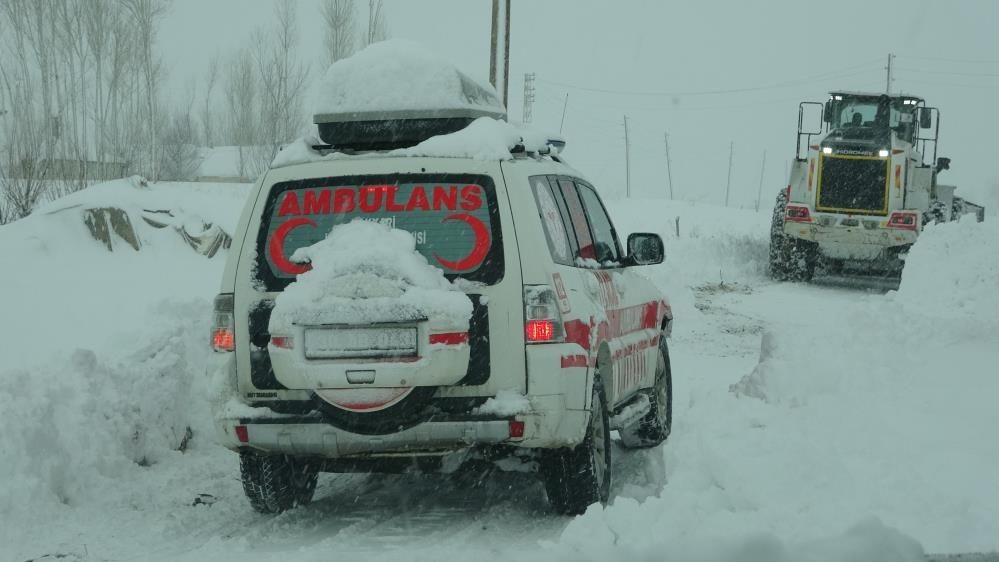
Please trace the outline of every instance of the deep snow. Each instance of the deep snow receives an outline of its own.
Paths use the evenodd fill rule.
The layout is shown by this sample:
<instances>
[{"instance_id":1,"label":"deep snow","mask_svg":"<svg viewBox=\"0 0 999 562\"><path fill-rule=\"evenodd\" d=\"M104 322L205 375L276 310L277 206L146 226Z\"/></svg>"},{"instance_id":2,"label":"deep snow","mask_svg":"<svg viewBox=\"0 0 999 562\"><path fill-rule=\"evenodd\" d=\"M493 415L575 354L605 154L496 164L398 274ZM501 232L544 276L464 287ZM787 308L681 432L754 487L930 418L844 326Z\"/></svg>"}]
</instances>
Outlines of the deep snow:
<instances>
[{"instance_id":1,"label":"deep snow","mask_svg":"<svg viewBox=\"0 0 999 562\"><path fill-rule=\"evenodd\" d=\"M381 476L323 476L315 504L277 517L256 516L241 494L235 455L210 443L204 374L218 359L207 352L208 318L224 258L198 256L177 238L150 232L142 251L108 251L92 239L73 208L0 227L0 252L17 273L0 276L4 365L0 369L0 474L0 560L22 560L63 553L70 560L218 560L327 559L333 555L376 560L435 560L471 556L481 560L917 560L922 550L945 552L999 549L999 487L993 486L999 448L989 431L999 424L996 336L996 252L999 233L990 222L929 228L912 254L899 291L890 294L769 282L764 275L769 214L656 200L609 201L622 238L632 231L658 231L666 238L667 261L645 272L670 294L676 318L671 348L674 383L674 433L664 448L632 453L616 448L614 504L570 520L549 514L540 486L527 475ZM156 198L233 229L246 186L154 185L135 196L137 208ZM107 204L108 187L77 194L80 204ZM193 433L185 452L177 452L189 426Z\"/></svg>"}]
</instances>

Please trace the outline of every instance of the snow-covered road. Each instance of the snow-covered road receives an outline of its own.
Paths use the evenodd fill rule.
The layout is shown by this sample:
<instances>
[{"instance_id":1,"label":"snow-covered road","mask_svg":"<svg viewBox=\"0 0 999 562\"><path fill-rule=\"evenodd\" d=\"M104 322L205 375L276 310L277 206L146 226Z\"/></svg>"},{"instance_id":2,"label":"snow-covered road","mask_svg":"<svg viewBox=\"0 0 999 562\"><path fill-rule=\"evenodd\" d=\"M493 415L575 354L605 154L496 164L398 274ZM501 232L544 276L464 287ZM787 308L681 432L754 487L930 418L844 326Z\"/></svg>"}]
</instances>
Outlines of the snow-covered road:
<instances>
[{"instance_id":1,"label":"snow-covered road","mask_svg":"<svg viewBox=\"0 0 999 562\"><path fill-rule=\"evenodd\" d=\"M670 295L678 318L671 347L674 385L674 433L664 448L636 453L615 448L613 505L573 519L551 514L538 481L521 473L434 475L323 475L314 504L274 517L254 514L242 494L235 455L212 444L204 428L203 411L206 319L219 262L207 267L186 254L171 258L164 240L149 259L116 257L65 242L76 232L67 226L62 241L41 240L37 228L0 229L0 248L34 265L36 294L3 289L0 309L20 311L17 323L4 322L2 340L28 350L41 344L25 333L46 326L45 319L62 307L84 317L56 330L65 337L80 326L97 326L75 344L59 343L57 353L0 368L1 469L9 476L0 484L0 560L330 560L651 560L916 560L926 552L992 551L999 548L999 490L993 471L999 460L999 442L989 435L999 422L993 398L999 390L996 302L988 297L994 263L979 264L953 279L929 276L947 252L918 261L898 293L771 282L763 276L767 214L656 202L616 202L610 211L629 230L658 230L667 238L667 263L648 272ZM194 438L184 453L170 450L171 428L193 425ZM121 288L139 286L185 300L170 303ZM943 297L931 287L958 282L962 298ZM105 279L71 276L75 268L105 268ZM94 312L116 301L125 305L106 322ZM165 284L163 271L195 272ZM123 338L98 337L94 330L128 334ZM156 319L143 325L121 325L137 318ZM984 246L996 237L994 229L982 234ZM679 238L672 216L681 216Z\"/></svg>"}]
</instances>

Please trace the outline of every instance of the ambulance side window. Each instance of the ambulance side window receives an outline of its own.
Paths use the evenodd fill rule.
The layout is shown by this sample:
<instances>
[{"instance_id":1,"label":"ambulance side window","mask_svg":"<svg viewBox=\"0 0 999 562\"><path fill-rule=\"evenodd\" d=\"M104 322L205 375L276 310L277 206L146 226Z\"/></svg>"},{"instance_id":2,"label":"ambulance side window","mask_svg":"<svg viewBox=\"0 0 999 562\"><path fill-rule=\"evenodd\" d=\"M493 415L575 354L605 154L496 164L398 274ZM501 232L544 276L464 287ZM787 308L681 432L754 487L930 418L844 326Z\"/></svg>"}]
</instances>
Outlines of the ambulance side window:
<instances>
[{"instance_id":1,"label":"ambulance side window","mask_svg":"<svg viewBox=\"0 0 999 562\"><path fill-rule=\"evenodd\" d=\"M575 183L570 178L558 178L558 184L560 193L564 199L574 232L578 247L576 255L577 261L576 265L581 265L591 261L596 262L597 255L584 208L578 194Z\"/></svg>"},{"instance_id":2,"label":"ambulance side window","mask_svg":"<svg viewBox=\"0 0 999 562\"><path fill-rule=\"evenodd\" d=\"M620 260L620 246L615 229L606 211L595 190L590 186L577 180L578 191L586 212L592 235L597 260L602 265L607 266Z\"/></svg>"},{"instance_id":3,"label":"ambulance side window","mask_svg":"<svg viewBox=\"0 0 999 562\"><path fill-rule=\"evenodd\" d=\"M552 260L559 264L572 266L577 252L577 247L574 234L567 227L568 216L561 196L554 193L548 176L541 175L529 177L538 208L538 212L544 228Z\"/></svg>"}]
</instances>

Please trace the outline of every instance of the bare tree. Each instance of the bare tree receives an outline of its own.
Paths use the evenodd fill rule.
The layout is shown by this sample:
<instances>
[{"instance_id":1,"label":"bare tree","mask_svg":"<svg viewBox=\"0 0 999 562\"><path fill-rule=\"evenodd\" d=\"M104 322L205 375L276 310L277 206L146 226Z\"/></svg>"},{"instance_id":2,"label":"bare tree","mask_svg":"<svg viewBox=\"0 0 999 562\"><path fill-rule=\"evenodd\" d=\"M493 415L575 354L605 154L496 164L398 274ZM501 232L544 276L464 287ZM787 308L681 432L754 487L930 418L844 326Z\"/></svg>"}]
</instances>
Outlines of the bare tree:
<instances>
[{"instance_id":1,"label":"bare tree","mask_svg":"<svg viewBox=\"0 0 999 562\"><path fill-rule=\"evenodd\" d=\"M269 39L261 34L257 34L255 56L260 79L264 142L271 147L271 158L276 153L281 143L289 142L299 134L304 124L304 98L305 86L310 68L301 62L297 54L299 37L296 4L293 0L282 0L276 5L274 23Z\"/></svg>"},{"instance_id":2,"label":"bare tree","mask_svg":"<svg viewBox=\"0 0 999 562\"><path fill-rule=\"evenodd\" d=\"M324 47L324 58L323 62L329 65L337 61L348 57L353 54L356 48L356 9L354 0L323 0L321 7L321 13L323 21Z\"/></svg>"},{"instance_id":3,"label":"bare tree","mask_svg":"<svg viewBox=\"0 0 999 562\"><path fill-rule=\"evenodd\" d=\"M368 17L368 25L366 39L366 45L382 41L389 37L386 18L383 7L383 0L369 0Z\"/></svg>"},{"instance_id":4,"label":"bare tree","mask_svg":"<svg viewBox=\"0 0 999 562\"><path fill-rule=\"evenodd\" d=\"M154 55L153 49L155 42L158 23L166 13L169 0L122 0L123 6L130 15L131 23L135 31L135 44L139 65L139 71L144 89L145 131L149 147L148 160L152 179L158 179L158 132L159 112L157 96L162 76L162 67L159 60Z\"/></svg>"},{"instance_id":5,"label":"bare tree","mask_svg":"<svg viewBox=\"0 0 999 562\"><path fill-rule=\"evenodd\" d=\"M189 111L175 114L163 130L161 160L159 167L162 179L176 181L187 181L193 179L199 164L199 151L197 145L197 133Z\"/></svg>"},{"instance_id":6,"label":"bare tree","mask_svg":"<svg viewBox=\"0 0 999 562\"><path fill-rule=\"evenodd\" d=\"M233 57L226 70L224 90L226 112L225 129L226 142L232 143L238 147L239 155L238 169L241 176L248 177L250 173L257 165L250 162L251 156L247 148L255 146L259 142L260 116L258 106L258 83L252 56L248 49L244 49Z\"/></svg>"},{"instance_id":7,"label":"bare tree","mask_svg":"<svg viewBox=\"0 0 999 562\"><path fill-rule=\"evenodd\" d=\"M213 101L213 92L218 81L219 71L219 56L216 54L210 61L205 83L204 97L201 112L201 124L203 132L204 144L209 147L215 146L215 141L217 134L215 130L215 113Z\"/></svg>"}]
</instances>

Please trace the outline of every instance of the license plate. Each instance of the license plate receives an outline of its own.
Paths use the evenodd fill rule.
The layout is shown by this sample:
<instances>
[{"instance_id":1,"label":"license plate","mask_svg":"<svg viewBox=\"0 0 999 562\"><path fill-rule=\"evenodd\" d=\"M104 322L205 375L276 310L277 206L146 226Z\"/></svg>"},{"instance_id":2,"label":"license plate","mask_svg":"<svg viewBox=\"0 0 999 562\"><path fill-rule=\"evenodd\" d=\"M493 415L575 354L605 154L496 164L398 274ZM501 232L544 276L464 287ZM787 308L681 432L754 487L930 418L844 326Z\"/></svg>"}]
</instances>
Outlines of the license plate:
<instances>
[{"instance_id":1,"label":"license plate","mask_svg":"<svg viewBox=\"0 0 999 562\"><path fill-rule=\"evenodd\" d=\"M415 356L417 352L417 329L413 327L373 327L369 328L317 328L305 330L305 354L307 359L379 358Z\"/></svg>"}]
</instances>

